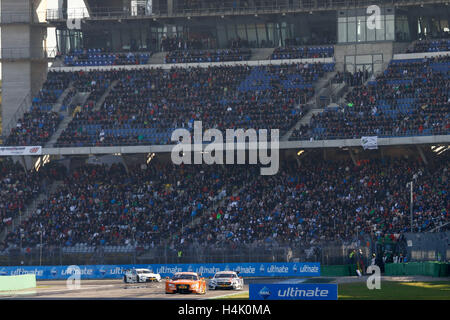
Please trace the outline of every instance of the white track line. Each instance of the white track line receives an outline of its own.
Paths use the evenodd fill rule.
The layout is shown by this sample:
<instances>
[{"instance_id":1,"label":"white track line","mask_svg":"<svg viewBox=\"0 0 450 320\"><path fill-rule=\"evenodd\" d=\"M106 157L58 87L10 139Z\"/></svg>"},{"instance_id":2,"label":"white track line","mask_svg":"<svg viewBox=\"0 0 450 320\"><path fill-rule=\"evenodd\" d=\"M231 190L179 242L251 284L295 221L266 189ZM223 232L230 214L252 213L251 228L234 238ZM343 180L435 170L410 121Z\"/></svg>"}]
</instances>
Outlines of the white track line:
<instances>
[{"instance_id":1,"label":"white track line","mask_svg":"<svg viewBox=\"0 0 450 320\"><path fill-rule=\"evenodd\" d=\"M214 299L218 299L226 297L228 297L241 294L245 293L249 293L249 291L240 291L238 292L224 295L212 297L207 298L207 300Z\"/></svg>"}]
</instances>

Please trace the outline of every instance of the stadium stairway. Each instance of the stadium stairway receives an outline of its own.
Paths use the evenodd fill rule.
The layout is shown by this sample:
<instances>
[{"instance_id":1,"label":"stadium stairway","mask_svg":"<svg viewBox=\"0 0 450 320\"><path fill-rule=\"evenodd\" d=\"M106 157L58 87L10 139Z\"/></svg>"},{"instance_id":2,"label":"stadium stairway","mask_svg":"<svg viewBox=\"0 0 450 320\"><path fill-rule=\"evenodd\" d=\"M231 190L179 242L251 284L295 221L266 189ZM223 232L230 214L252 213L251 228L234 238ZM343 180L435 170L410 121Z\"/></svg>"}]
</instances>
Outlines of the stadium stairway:
<instances>
[{"instance_id":1,"label":"stadium stairway","mask_svg":"<svg viewBox=\"0 0 450 320\"><path fill-rule=\"evenodd\" d=\"M322 80L323 82L328 80L328 87L324 86L318 91L319 93L314 96L308 104L312 106L304 116L298 121L296 125L292 128L282 137L281 141L288 141L293 131L304 125L308 125L313 115L319 114L325 110L325 108L320 108L318 102L320 97L328 94L330 97L329 101L325 107L338 107L343 105L347 103L346 98L347 93L351 92L355 87L343 84L335 87L331 82L331 78L335 76L337 72L336 72L330 73L330 76ZM365 86L371 81L373 81L375 76L371 75L363 84ZM383 72L386 70L384 69L379 72ZM318 83L318 87L320 87L320 83Z\"/></svg>"},{"instance_id":2,"label":"stadium stairway","mask_svg":"<svg viewBox=\"0 0 450 320\"><path fill-rule=\"evenodd\" d=\"M239 188L236 187L231 193L231 195L225 195L220 199L211 207L207 208L201 215L197 216L193 219L187 224L182 227L184 228L192 228L200 223L200 217L204 215L208 215L215 211L220 207L224 205L227 199L231 196L238 196L245 185L244 185ZM157 253L154 250L148 249L136 258L139 262L139 260L147 261L155 257ZM171 239L167 237L165 240L168 245ZM181 229L176 235L178 238L182 233ZM249 181L248 184L253 184L253 181Z\"/></svg>"},{"instance_id":3,"label":"stadium stairway","mask_svg":"<svg viewBox=\"0 0 450 320\"><path fill-rule=\"evenodd\" d=\"M160 253L150 248L145 250L146 251L135 258L139 261L148 261L156 257ZM226 195L217 202L216 201L215 205L205 210L202 215L206 215L210 214L219 208L219 207L224 205L226 201L231 195ZM197 217L187 224L182 227L184 228L193 228L199 224L201 215ZM232 196L238 196L241 190L244 186L232 192ZM183 231L179 231L176 235L171 235L174 236L180 237ZM165 240L167 245L169 244L171 239L167 238ZM142 262L137 262L140 263Z\"/></svg>"},{"instance_id":4,"label":"stadium stairway","mask_svg":"<svg viewBox=\"0 0 450 320\"><path fill-rule=\"evenodd\" d=\"M164 64L164 60L168 52L157 52L150 56L149 60L148 60L147 64Z\"/></svg>"},{"instance_id":5,"label":"stadium stairway","mask_svg":"<svg viewBox=\"0 0 450 320\"><path fill-rule=\"evenodd\" d=\"M19 226L22 221L27 219L31 214L35 212L41 203L47 200L50 195L56 192L59 187L63 184L63 180L59 181L52 181L51 185L47 187L47 189L43 192L29 204L21 214L21 215L14 217L11 225L6 227L2 230L0 230L0 243L4 241L8 233L14 230L15 226Z\"/></svg>"},{"instance_id":6,"label":"stadium stairway","mask_svg":"<svg viewBox=\"0 0 450 320\"><path fill-rule=\"evenodd\" d=\"M321 112L325 109L319 107L319 101L321 97L325 97L329 98L331 91L331 81L335 76L337 72L333 71L326 74L323 78L318 80L314 87L316 94L307 102L308 110L304 116L290 129L288 131L280 140L283 141L288 141L294 130L299 128L301 125L308 124L312 116L313 115Z\"/></svg>"},{"instance_id":7,"label":"stadium stairway","mask_svg":"<svg viewBox=\"0 0 450 320\"><path fill-rule=\"evenodd\" d=\"M57 112L61 113L61 108L63 104L63 102L66 97L73 88L73 83L72 81L69 85L63 92L59 97L56 102L57 103L54 103L52 110L53 112Z\"/></svg>"},{"instance_id":8,"label":"stadium stairway","mask_svg":"<svg viewBox=\"0 0 450 320\"><path fill-rule=\"evenodd\" d=\"M231 197L235 197L239 196L239 195L244 188L254 184L254 181L247 181L245 184L239 187L234 186L234 189L232 190L230 195L226 195L224 196L215 203L212 207L208 208L204 211L202 215L209 215L214 212L221 207L225 205L226 201ZM201 215L199 216L198 216L185 226L184 227L194 228L196 226L200 223L200 219ZM224 232L228 232L230 230L224 230ZM179 236L181 235L181 231L178 235Z\"/></svg>"},{"instance_id":9,"label":"stadium stairway","mask_svg":"<svg viewBox=\"0 0 450 320\"><path fill-rule=\"evenodd\" d=\"M97 102L94 108L94 110L99 110L103 104L106 98L112 90L117 84L120 81L118 80L114 80Z\"/></svg>"},{"instance_id":10,"label":"stadium stairway","mask_svg":"<svg viewBox=\"0 0 450 320\"><path fill-rule=\"evenodd\" d=\"M331 97L326 107L337 107L346 103L346 99L345 98L347 93L354 89L354 87L348 86L343 83L337 86L331 83L331 77L330 79L330 83L328 88L323 88L316 97L311 100L316 99L315 101L312 101L312 106L304 116L297 123L293 128L291 128L281 140L284 141L288 141L293 131L304 125L308 125L313 115L319 114L326 109L318 107L319 96L328 95ZM363 85L365 85L372 80L370 76Z\"/></svg>"},{"instance_id":11,"label":"stadium stairway","mask_svg":"<svg viewBox=\"0 0 450 320\"><path fill-rule=\"evenodd\" d=\"M324 110L324 108L311 108L313 109L309 109L308 111L302 119L300 119L294 127L290 129L282 139L282 141L288 141L294 130L299 128L300 126L307 125L309 124L312 117L314 115L322 113Z\"/></svg>"},{"instance_id":12,"label":"stadium stairway","mask_svg":"<svg viewBox=\"0 0 450 320\"><path fill-rule=\"evenodd\" d=\"M252 48L251 50L252 54L251 55L250 60L254 61L261 60L270 60L270 58L274 50L274 48Z\"/></svg>"},{"instance_id":13,"label":"stadium stairway","mask_svg":"<svg viewBox=\"0 0 450 320\"><path fill-rule=\"evenodd\" d=\"M46 143L44 147L47 148L51 148L56 143L63 131L67 128L68 124L72 121L73 117L73 115L70 111L68 107L64 110L59 110L60 115L64 117L54 134L51 136L50 140ZM80 105L84 105L88 99L91 93L87 92L78 92L72 99L71 104Z\"/></svg>"},{"instance_id":14,"label":"stadium stairway","mask_svg":"<svg viewBox=\"0 0 450 320\"><path fill-rule=\"evenodd\" d=\"M63 67L64 67L64 59L62 57L58 57L54 59L51 65L52 68Z\"/></svg>"}]
</instances>

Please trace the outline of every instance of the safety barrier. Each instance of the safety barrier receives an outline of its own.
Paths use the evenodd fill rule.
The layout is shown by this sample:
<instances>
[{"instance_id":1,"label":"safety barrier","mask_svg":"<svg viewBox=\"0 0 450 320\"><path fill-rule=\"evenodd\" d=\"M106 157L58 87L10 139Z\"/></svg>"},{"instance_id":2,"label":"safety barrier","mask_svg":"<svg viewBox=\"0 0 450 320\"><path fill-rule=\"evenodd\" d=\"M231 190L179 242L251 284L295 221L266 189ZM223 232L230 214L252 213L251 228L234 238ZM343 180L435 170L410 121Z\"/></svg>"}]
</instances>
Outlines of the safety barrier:
<instances>
[{"instance_id":1,"label":"safety barrier","mask_svg":"<svg viewBox=\"0 0 450 320\"><path fill-rule=\"evenodd\" d=\"M348 264L346 265L326 265L321 267L321 276L337 277L344 276L353 276L357 275L356 272L357 266L353 264Z\"/></svg>"},{"instance_id":2,"label":"safety barrier","mask_svg":"<svg viewBox=\"0 0 450 320\"><path fill-rule=\"evenodd\" d=\"M419 275L437 277L445 277L449 276L449 269L450 265L449 263L433 262L412 262L408 263L390 263L385 265L385 275L390 276L406 276Z\"/></svg>"},{"instance_id":3,"label":"safety barrier","mask_svg":"<svg viewBox=\"0 0 450 320\"><path fill-rule=\"evenodd\" d=\"M36 276L33 274L27 274L23 275L5 276L0 276L0 291L13 291L26 289L35 288L36 286Z\"/></svg>"},{"instance_id":4,"label":"safety barrier","mask_svg":"<svg viewBox=\"0 0 450 320\"><path fill-rule=\"evenodd\" d=\"M206 277L213 276L216 272L227 270L238 271L241 276L246 277L307 277L320 276L320 263L231 263L227 264L223 263L215 264L172 264L120 265L93 265L71 266L34 266L12 267L0 267L0 275L13 275L34 274L38 280L47 280L68 279L73 273L78 273L81 279L121 279L127 269L136 268L143 268L148 269L152 272L159 273L162 277L171 276L176 272L189 271L198 273Z\"/></svg>"}]
</instances>

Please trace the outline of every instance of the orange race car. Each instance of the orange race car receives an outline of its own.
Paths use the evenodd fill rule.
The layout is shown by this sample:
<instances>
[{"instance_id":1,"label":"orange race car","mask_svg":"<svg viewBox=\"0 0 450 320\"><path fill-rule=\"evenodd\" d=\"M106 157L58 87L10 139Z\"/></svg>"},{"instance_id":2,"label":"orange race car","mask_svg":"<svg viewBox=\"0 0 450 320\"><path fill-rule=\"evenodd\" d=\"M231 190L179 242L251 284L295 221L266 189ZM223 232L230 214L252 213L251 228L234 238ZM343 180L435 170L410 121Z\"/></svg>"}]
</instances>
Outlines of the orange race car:
<instances>
[{"instance_id":1,"label":"orange race car","mask_svg":"<svg viewBox=\"0 0 450 320\"><path fill-rule=\"evenodd\" d=\"M206 280L198 275L197 273L193 272L176 272L171 279L167 278L166 281L165 290L166 294L181 293L187 293L206 294Z\"/></svg>"}]
</instances>

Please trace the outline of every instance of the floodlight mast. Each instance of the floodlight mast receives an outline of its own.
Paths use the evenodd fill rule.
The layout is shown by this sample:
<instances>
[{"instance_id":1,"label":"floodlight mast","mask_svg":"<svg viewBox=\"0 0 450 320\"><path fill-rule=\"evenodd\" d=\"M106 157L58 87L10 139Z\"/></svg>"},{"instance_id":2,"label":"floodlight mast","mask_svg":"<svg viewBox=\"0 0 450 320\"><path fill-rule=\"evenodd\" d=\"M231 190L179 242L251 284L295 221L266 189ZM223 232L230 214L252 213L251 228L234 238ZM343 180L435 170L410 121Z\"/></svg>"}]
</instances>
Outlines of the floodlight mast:
<instances>
[{"instance_id":1,"label":"floodlight mast","mask_svg":"<svg viewBox=\"0 0 450 320\"><path fill-rule=\"evenodd\" d=\"M410 229L411 231L409 232L413 232L413 180L411 180L408 184L410 188Z\"/></svg>"}]
</instances>

